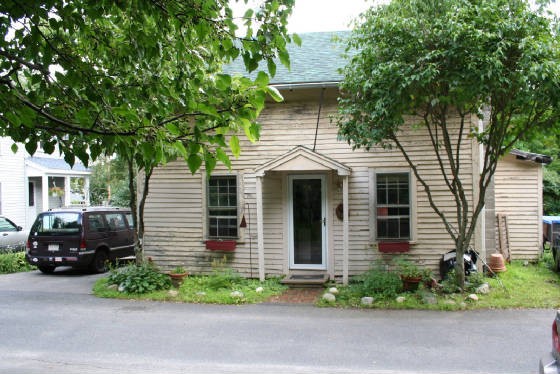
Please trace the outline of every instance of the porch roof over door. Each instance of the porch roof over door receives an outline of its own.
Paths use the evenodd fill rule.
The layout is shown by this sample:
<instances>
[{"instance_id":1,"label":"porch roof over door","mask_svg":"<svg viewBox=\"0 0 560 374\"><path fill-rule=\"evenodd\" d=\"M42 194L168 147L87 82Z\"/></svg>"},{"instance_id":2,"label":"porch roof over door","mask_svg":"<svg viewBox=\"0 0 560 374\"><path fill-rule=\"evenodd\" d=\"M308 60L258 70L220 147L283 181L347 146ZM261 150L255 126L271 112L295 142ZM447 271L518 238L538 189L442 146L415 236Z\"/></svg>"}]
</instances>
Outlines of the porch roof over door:
<instances>
[{"instance_id":1,"label":"porch roof over door","mask_svg":"<svg viewBox=\"0 0 560 374\"><path fill-rule=\"evenodd\" d=\"M255 169L255 174L258 176L264 176L269 171L326 171L331 170L336 171L339 176L347 176L351 174L351 168L331 158L300 145L294 148L288 152L278 157L263 164Z\"/></svg>"}]
</instances>

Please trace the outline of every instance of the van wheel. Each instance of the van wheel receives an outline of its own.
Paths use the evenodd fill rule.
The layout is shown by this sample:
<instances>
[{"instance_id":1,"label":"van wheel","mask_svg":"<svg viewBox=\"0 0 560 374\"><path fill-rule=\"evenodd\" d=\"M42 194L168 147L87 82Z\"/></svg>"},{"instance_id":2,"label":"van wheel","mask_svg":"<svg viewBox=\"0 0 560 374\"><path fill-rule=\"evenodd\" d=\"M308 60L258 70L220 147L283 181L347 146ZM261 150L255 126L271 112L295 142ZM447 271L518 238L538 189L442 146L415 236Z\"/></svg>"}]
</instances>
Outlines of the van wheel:
<instances>
[{"instance_id":1,"label":"van wheel","mask_svg":"<svg viewBox=\"0 0 560 374\"><path fill-rule=\"evenodd\" d=\"M41 265L39 266L37 266L40 271L45 274L52 274L54 271L56 267L55 266L51 266Z\"/></svg>"},{"instance_id":2,"label":"van wheel","mask_svg":"<svg viewBox=\"0 0 560 374\"><path fill-rule=\"evenodd\" d=\"M107 265L109 260L106 252L102 250L98 250L95 254L95 255L90 265L90 270L95 273L102 273L106 272L108 267Z\"/></svg>"}]
</instances>

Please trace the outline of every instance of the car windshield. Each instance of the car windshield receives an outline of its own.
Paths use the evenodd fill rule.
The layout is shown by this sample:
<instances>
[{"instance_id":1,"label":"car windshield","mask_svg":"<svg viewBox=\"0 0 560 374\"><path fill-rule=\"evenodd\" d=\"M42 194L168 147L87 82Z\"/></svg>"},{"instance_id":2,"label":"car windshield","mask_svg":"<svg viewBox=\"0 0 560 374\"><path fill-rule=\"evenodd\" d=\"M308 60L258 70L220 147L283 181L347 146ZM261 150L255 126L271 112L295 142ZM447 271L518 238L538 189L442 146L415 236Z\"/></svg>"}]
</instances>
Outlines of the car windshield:
<instances>
[{"instance_id":1,"label":"car windshield","mask_svg":"<svg viewBox=\"0 0 560 374\"><path fill-rule=\"evenodd\" d=\"M46 213L38 216L31 230L31 232L37 235L63 235L74 234L80 232L81 226L81 221L80 214L67 212L55 212L53 213Z\"/></svg>"}]
</instances>

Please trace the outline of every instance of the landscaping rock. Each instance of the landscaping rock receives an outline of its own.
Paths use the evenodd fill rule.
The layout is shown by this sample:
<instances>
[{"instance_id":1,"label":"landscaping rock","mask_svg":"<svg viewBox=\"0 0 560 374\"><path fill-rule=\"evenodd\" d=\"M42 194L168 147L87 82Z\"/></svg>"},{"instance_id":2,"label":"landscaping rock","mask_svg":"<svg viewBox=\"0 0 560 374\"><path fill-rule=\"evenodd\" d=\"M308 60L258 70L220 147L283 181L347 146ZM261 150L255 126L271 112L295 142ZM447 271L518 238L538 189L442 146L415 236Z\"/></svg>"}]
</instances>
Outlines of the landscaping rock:
<instances>
[{"instance_id":1,"label":"landscaping rock","mask_svg":"<svg viewBox=\"0 0 560 374\"><path fill-rule=\"evenodd\" d=\"M179 293L177 290L169 290L168 293L169 296L172 297L177 297Z\"/></svg>"},{"instance_id":2,"label":"landscaping rock","mask_svg":"<svg viewBox=\"0 0 560 374\"><path fill-rule=\"evenodd\" d=\"M361 300L361 304L364 305L372 305L374 300L374 298L372 297L362 297Z\"/></svg>"},{"instance_id":3,"label":"landscaping rock","mask_svg":"<svg viewBox=\"0 0 560 374\"><path fill-rule=\"evenodd\" d=\"M466 309L467 305L465 302L462 302L458 305L460 305L461 309Z\"/></svg>"},{"instance_id":4,"label":"landscaping rock","mask_svg":"<svg viewBox=\"0 0 560 374\"><path fill-rule=\"evenodd\" d=\"M331 293L326 292L328 293L323 294L322 299L328 302L335 302L336 300L336 296Z\"/></svg>"},{"instance_id":5,"label":"landscaping rock","mask_svg":"<svg viewBox=\"0 0 560 374\"><path fill-rule=\"evenodd\" d=\"M197 294L195 295L200 296L206 296L206 292L200 291L195 293Z\"/></svg>"},{"instance_id":6,"label":"landscaping rock","mask_svg":"<svg viewBox=\"0 0 560 374\"><path fill-rule=\"evenodd\" d=\"M238 298L243 298L244 296L244 294L240 291L232 291L230 294L231 297Z\"/></svg>"},{"instance_id":7,"label":"landscaping rock","mask_svg":"<svg viewBox=\"0 0 560 374\"><path fill-rule=\"evenodd\" d=\"M435 295L431 293L424 293L426 294L422 295L422 300L424 304L434 305L438 303L436 295Z\"/></svg>"},{"instance_id":8,"label":"landscaping rock","mask_svg":"<svg viewBox=\"0 0 560 374\"><path fill-rule=\"evenodd\" d=\"M262 293L264 290L264 288L262 287L257 287L255 291L258 293Z\"/></svg>"},{"instance_id":9,"label":"landscaping rock","mask_svg":"<svg viewBox=\"0 0 560 374\"><path fill-rule=\"evenodd\" d=\"M396 302L398 303L402 303L407 299L404 296L400 296L396 298Z\"/></svg>"},{"instance_id":10,"label":"landscaping rock","mask_svg":"<svg viewBox=\"0 0 560 374\"><path fill-rule=\"evenodd\" d=\"M328 292L334 295L337 295L339 292L337 288L336 287L333 287L329 288Z\"/></svg>"},{"instance_id":11,"label":"landscaping rock","mask_svg":"<svg viewBox=\"0 0 560 374\"><path fill-rule=\"evenodd\" d=\"M125 288L123 284L119 285L117 290L119 291L117 292L125 292Z\"/></svg>"},{"instance_id":12,"label":"landscaping rock","mask_svg":"<svg viewBox=\"0 0 560 374\"><path fill-rule=\"evenodd\" d=\"M490 288L488 283L485 283L481 285L474 291L478 294L487 294L490 292Z\"/></svg>"},{"instance_id":13,"label":"landscaping rock","mask_svg":"<svg viewBox=\"0 0 560 374\"><path fill-rule=\"evenodd\" d=\"M445 300L444 303L444 304L449 305L456 305L456 301L448 299L449 300Z\"/></svg>"},{"instance_id":14,"label":"landscaping rock","mask_svg":"<svg viewBox=\"0 0 560 374\"><path fill-rule=\"evenodd\" d=\"M111 290L116 291L118 290L118 286L116 284L112 284L108 286L107 289Z\"/></svg>"},{"instance_id":15,"label":"landscaping rock","mask_svg":"<svg viewBox=\"0 0 560 374\"><path fill-rule=\"evenodd\" d=\"M466 300L468 301L472 301L475 302L479 300L478 296L475 294L471 294L469 295L468 295Z\"/></svg>"}]
</instances>

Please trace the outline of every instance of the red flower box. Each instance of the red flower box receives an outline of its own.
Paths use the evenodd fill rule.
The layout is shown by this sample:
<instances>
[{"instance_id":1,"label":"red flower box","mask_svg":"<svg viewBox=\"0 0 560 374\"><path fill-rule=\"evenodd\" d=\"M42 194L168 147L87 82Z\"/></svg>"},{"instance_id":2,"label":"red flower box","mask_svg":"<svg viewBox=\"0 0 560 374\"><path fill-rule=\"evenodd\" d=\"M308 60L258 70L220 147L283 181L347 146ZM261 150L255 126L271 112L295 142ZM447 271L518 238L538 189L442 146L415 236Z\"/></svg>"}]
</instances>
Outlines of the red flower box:
<instances>
[{"instance_id":1,"label":"red flower box","mask_svg":"<svg viewBox=\"0 0 560 374\"><path fill-rule=\"evenodd\" d=\"M385 253L401 253L408 252L410 249L410 243L408 242L382 242L378 243L378 248L380 252Z\"/></svg>"},{"instance_id":2,"label":"red flower box","mask_svg":"<svg viewBox=\"0 0 560 374\"><path fill-rule=\"evenodd\" d=\"M210 250L223 251L234 251L236 247L236 241L234 240L208 240L204 243L206 244L206 249Z\"/></svg>"}]
</instances>

